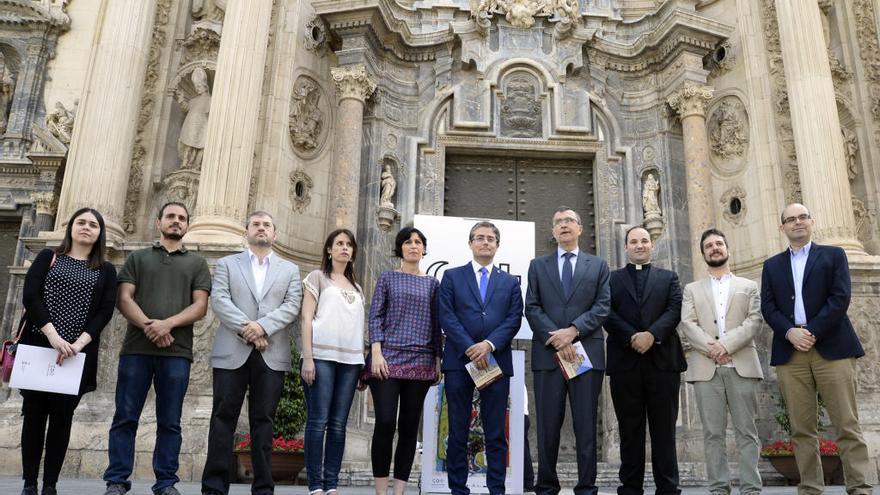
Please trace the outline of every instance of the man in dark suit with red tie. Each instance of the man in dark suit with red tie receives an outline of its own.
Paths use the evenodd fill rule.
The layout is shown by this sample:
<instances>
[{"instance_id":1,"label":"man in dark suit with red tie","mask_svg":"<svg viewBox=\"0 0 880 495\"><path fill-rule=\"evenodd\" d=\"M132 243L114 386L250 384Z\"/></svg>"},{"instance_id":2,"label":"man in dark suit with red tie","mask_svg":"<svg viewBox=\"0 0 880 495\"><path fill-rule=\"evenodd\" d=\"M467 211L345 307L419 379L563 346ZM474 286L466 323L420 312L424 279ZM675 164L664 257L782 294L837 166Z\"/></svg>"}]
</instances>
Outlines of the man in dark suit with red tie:
<instances>
[{"instance_id":1,"label":"man in dark suit with red tie","mask_svg":"<svg viewBox=\"0 0 880 495\"><path fill-rule=\"evenodd\" d=\"M805 205L795 203L787 206L782 212L780 230L790 242L789 248L765 261L762 274L761 307L764 318L773 331L771 366L776 366L779 386L789 411L795 455L801 479L798 494L821 494L824 490L817 427L817 392L823 397L831 421L837 432L848 494L866 495L872 493L872 487L867 481L867 473L871 470L868 452L859 424L856 397L855 359L865 354L847 314L851 296L851 283L846 253L840 247L815 244L811 240L814 221Z\"/></svg>"},{"instance_id":2,"label":"man in dark suit with red tie","mask_svg":"<svg viewBox=\"0 0 880 495\"><path fill-rule=\"evenodd\" d=\"M625 250L630 263L610 274L611 312L604 326L608 334L606 371L610 378L610 390L619 427L621 466L619 472L621 485L617 491L619 495L640 495L644 493L646 422L650 431L653 475L658 495L680 494L675 435L681 375L687 365L676 328L680 320L682 300L682 290L676 273L650 264L654 246L648 231L640 225L629 229L625 235Z\"/></svg>"},{"instance_id":3,"label":"man in dark suit with red tie","mask_svg":"<svg viewBox=\"0 0 880 495\"><path fill-rule=\"evenodd\" d=\"M480 408L486 446L487 473L486 482L491 495L504 495L508 446L505 429L510 380L513 374L511 342L521 326L523 309L522 294L518 279L493 265L494 257L500 243L500 231L491 222L478 222L469 233L469 246L473 253L473 261L463 266L445 271L439 291L439 309L441 326L446 336L441 368L445 376L445 391L448 407L447 471L449 487L453 495L468 495L470 491L467 486L468 470L467 449L474 383L466 368L467 363L472 363L479 369L487 369L490 355L494 357L504 376L480 391Z\"/></svg>"}]
</instances>

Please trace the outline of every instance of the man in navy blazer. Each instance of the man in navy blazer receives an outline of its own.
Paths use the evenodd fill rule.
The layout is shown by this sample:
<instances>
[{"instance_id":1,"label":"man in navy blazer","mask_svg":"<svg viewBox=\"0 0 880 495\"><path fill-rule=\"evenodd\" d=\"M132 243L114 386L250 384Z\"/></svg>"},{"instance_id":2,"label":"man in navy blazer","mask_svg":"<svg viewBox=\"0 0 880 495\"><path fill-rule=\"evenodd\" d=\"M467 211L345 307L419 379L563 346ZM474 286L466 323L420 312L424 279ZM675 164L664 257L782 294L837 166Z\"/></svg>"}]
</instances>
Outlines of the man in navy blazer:
<instances>
[{"instance_id":1,"label":"man in navy blazer","mask_svg":"<svg viewBox=\"0 0 880 495\"><path fill-rule=\"evenodd\" d=\"M836 427L848 494L871 494L873 489L866 479L870 468L867 448L859 426L856 399L855 359L865 354L846 312L850 303L851 291L848 263L845 252L839 247L814 244L811 239L814 222L806 206L794 203L787 206L782 212L780 229L791 243L789 248L765 261L762 274L761 307L764 318L773 330L771 365L776 366L779 385L789 411L795 455L801 478L798 494L822 494L824 487L819 451L817 424L817 391L823 398L832 424Z\"/></svg>"},{"instance_id":2,"label":"man in navy blazer","mask_svg":"<svg viewBox=\"0 0 880 495\"><path fill-rule=\"evenodd\" d=\"M490 354L495 358L504 376L499 380L480 391L480 408L485 440L485 449L487 464L487 486L491 495L505 494L505 478L508 449L505 428L510 381L513 374L511 342L521 325L523 306L520 284L517 278L498 269L492 263L500 242L500 231L490 222L478 222L469 233L469 245L473 253L473 261L463 266L445 271L441 284L439 297L440 321L446 340L442 361L442 370L445 375L445 392L448 406L449 430L446 450L448 482L452 495L466 495L470 493L467 484L468 473L467 450L473 393L475 384L464 366L472 361L480 370L488 367Z\"/></svg>"}]
</instances>

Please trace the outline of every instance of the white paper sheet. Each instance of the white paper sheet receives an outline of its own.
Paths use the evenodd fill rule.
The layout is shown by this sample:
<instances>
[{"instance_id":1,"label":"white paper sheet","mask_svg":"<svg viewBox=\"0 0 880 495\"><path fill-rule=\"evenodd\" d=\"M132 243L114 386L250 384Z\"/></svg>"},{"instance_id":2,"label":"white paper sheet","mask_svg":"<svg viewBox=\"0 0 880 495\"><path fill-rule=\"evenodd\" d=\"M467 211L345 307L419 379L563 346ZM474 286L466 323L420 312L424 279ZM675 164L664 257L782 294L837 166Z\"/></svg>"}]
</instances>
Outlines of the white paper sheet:
<instances>
[{"instance_id":1,"label":"white paper sheet","mask_svg":"<svg viewBox=\"0 0 880 495\"><path fill-rule=\"evenodd\" d=\"M65 359L62 366L56 364L58 352L54 349L20 344L17 348L14 365L11 376L10 383L10 388L50 392L72 395L78 394L82 377L86 355L81 352L71 358Z\"/></svg>"}]
</instances>

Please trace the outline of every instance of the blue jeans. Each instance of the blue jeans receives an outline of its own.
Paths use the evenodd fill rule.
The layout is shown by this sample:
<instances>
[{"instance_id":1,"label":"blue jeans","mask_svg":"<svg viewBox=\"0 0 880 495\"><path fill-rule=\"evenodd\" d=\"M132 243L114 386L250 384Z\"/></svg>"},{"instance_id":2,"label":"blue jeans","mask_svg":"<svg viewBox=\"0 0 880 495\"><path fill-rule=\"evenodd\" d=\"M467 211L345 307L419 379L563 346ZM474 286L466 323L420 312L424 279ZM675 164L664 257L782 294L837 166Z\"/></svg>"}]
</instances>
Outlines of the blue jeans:
<instances>
[{"instance_id":1,"label":"blue jeans","mask_svg":"<svg viewBox=\"0 0 880 495\"><path fill-rule=\"evenodd\" d=\"M133 470L136 435L140 418L151 383L155 386L157 434L153 456L153 465L156 481L152 488L153 492L158 492L178 482L179 454L182 440L180 423L184 397L188 387L191 363L187 358L141 355L121 355L119 360L115 402L116 409L110 431L108 448L109 464L103 478L108 484L121 484L130 490L131 484L128 480Z\"/></svg>"},{"instance_id":2,"label":"blue jeans","mask_svg":"<svg viewBox=\"0 0 880 495\"><path fill-rule=\"evenodd\" d=\"M305 461L308 478L309 491L336 489L344 451L347 421L358 379L362 366L315 359L315 381L310 386L303 382L308 416L305 431Z\"/></svg>"}]
</instances>

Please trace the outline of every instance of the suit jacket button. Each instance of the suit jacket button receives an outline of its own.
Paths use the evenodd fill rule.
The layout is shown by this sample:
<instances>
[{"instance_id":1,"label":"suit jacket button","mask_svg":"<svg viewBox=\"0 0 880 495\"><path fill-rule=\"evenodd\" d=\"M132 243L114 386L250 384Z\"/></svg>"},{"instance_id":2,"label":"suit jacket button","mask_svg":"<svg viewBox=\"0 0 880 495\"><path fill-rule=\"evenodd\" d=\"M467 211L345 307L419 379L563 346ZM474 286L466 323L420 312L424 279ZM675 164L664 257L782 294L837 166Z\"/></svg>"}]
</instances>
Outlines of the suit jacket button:
<instances>
[{"instance_id":1,"label":"suit jacket button","mask_svg":"<svg viewBox=\"0 0 880 495\"><path fill-rule=\"evenodd\" d=\"M487 313L486 312L482 312L482 315L485 316L486 316Z\"/></svg>"},{"instance_id":2,"label":"suit jacket button","mask_svg":"<svg viewBox=\"0 0 880 495\"><path fill-rule=\"evenodd\" d=\"M715 336L715 339L718 340L719 338L719 336Z\"/></svg>"},{"instance_id":3,"label":"suit jacket button","mask_svg":"<svg viewBox=\"0 0 880 495\"><path fill-rule=\"evenodd\" d=\"M717 320L712 320L714 321L712 322L717 324Z\"/></svg>"},{"instance_id":4,"label":"suit jacket button","mask_svg":"<svg viewBox=\"0 0 880 495\"><path fill-rule=\"evenodd\" d=\"M793 294L791 297L791 300L795 300L795 296Z\"/></svg>"}]
</instances>

